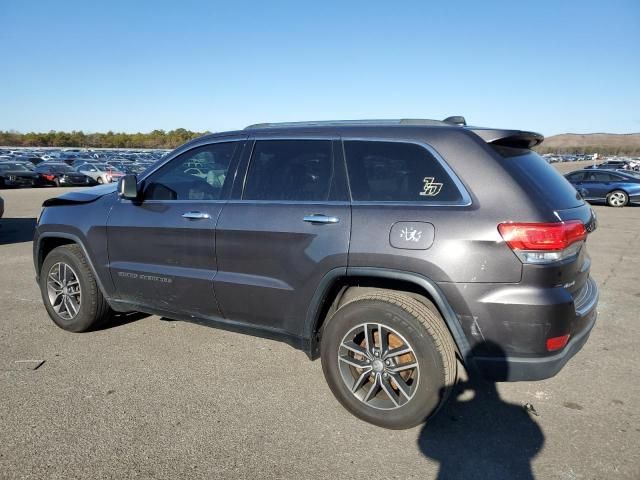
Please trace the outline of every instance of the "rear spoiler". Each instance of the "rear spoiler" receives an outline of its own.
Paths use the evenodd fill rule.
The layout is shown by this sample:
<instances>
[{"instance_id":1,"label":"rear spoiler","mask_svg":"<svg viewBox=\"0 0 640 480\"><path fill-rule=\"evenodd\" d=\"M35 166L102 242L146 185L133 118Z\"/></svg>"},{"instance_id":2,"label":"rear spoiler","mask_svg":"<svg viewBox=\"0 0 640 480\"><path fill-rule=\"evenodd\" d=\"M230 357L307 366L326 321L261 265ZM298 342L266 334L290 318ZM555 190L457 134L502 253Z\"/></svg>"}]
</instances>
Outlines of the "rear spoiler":
<instances>
[{"instance_id":1,"label":"rear spoiler","mask_svg":"<svg viewBox=\"0 0 640 480\"><path fill-rule=\"evenodd\" d=\"M485 141L490 144L508 147L521 148L525 148L529 149L538 145L544 141L544 136L539 133L515 130L509 130L474 127L466 127L479 136Z\"/></svg>"}]
</instances>

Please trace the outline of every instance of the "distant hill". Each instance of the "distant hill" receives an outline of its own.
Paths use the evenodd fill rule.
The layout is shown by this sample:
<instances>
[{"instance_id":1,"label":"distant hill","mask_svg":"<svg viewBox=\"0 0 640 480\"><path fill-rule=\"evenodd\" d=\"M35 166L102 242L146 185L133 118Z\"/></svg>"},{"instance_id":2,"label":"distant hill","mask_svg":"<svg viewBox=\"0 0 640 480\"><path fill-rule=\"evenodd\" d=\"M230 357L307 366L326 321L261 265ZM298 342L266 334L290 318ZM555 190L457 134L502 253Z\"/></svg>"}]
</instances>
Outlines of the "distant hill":
<instances>
[{"instance_id":1,"label":"distant hill","mask_svg":"<svg viewBox=\"0 0 640 480\"><path fill-rule=\"evenodd\" d=\"M594 134L576 134L568 133L548 137L537 150L541 153L598 153L610 155L640 155L640 133L626 134L592 133Z\"/></svg>"}]
</instances>

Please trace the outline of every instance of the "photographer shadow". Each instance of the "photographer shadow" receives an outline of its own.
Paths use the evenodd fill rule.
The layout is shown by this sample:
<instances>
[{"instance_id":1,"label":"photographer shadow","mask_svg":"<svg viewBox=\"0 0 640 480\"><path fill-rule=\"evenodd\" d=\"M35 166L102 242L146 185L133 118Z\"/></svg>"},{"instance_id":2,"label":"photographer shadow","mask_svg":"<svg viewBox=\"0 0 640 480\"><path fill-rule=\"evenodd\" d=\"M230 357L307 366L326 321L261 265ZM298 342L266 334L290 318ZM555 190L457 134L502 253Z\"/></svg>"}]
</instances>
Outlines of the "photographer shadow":
<instances>
[{"instance_id":1,"label":"photographer shadow","mask_svg":"<svg viewBox=\"0 0 640 480\"><path fill-rule=\"evenodd\" d=\"M497 480L506 479L513 480L534 478L531 462L544 445L544 434L529 412L521 405L506 402L501 399L494 382L474 378L456 385L447 403L439 413L423 427L418 442L421 452L427 457L440 463L437 479L441 480L460 479L488 479ZM496 371L496 378L506 378L507 371ZM490 346L493 351L501 350L495 345Z\"/></svg>"}]
</instances>

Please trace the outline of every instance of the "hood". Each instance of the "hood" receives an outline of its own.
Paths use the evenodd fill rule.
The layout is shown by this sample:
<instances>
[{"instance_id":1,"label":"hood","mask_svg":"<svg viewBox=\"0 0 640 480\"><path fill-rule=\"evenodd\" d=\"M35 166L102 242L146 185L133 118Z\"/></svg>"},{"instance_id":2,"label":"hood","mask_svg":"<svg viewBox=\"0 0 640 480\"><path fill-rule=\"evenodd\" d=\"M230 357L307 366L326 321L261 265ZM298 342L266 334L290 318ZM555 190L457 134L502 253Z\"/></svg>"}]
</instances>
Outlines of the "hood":
<instances>
[{"instance_id":1,"label":"hood","mask_svg":"<svg viewBox=\"0 0 640 480\"><path fill-rule=\"evenodd\" d=\"M43 207L84 203L90 203L104 196L115 192L117 188L117 184L113 183L114 184L107 184L85 189L81 191L74 191L68 192L58 197L45 200Z\"/></svg>"}]
</instances>

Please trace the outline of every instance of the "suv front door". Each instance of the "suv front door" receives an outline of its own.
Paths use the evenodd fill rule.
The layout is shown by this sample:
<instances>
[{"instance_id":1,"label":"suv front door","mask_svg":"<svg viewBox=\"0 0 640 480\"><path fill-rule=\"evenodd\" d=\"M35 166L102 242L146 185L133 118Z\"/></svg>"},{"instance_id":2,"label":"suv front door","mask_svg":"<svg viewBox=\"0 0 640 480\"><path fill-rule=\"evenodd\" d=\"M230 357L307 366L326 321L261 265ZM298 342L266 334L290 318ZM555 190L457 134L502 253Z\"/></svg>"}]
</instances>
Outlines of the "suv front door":
<instances>
[{"instance_id":1,"label":"suv front door","mask_svg":"<svg viewBox=\"0 0 640 480\"><path fill-rule=\"evenodd\" d=\"M174 158L147 177L141 182L142 198L136 202L120 198L115 204L109 216L107 228L110 269L119 300L157 310L202 317L221 317L214 293L213 282L217 268L215 252L215 224L230 189L236 162L245 142L239 141L221 141L192 149Z\"/></svg>"},{"instance_id":2,"label":"suv front door","mask_svg":"<svg viewBox=\"0 0 640 480\"><path fill-rule=\"evenodd\" d=\"M247 168L248 157L243 162L247 171L243 191L225 205L218 222L216 234L218 273L214 282L216 294L224 316L232 320L252 324L265 330L296 337L303 337L303 324L314 294L324 276L333 269L340 269L346 273L351 221L351 214L343 162L337 141L329 139L264 139L255 139Z\"/></svg>"}]
</instances>

